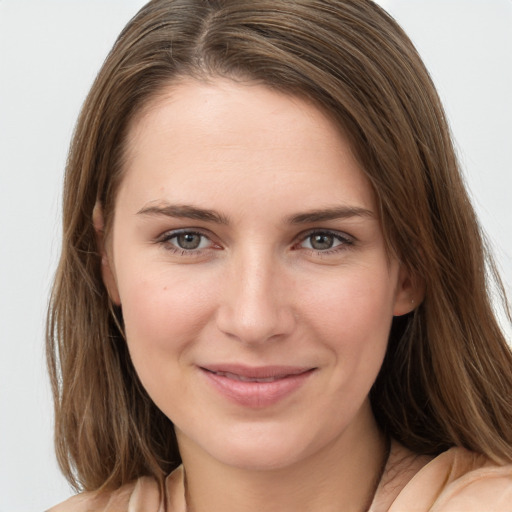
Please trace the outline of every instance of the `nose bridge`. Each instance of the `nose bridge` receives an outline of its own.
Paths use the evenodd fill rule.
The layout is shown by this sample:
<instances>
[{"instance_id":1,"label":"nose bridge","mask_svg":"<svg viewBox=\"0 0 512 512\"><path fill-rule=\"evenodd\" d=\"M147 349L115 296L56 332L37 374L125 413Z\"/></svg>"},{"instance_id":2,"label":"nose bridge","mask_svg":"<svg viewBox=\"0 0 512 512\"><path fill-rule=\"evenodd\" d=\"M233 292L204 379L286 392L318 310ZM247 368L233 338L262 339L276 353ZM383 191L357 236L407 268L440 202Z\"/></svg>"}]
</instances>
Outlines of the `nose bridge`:
<instances>
[{"instance_id":1,"label":"nose bridge","mask_svg":"<svg viewBox=\"0 0 512 512\"><path fill-rule=\"evenodd\" d=\"M287 279L279 260L265 244L256 244L240 250L233 256L228 273L229 277L224 286L224 291L218 314L218 326L225 333L247 343L257 343L288 334L293 328L294 319L286 283Z\"/></svg>"}]
</instances>

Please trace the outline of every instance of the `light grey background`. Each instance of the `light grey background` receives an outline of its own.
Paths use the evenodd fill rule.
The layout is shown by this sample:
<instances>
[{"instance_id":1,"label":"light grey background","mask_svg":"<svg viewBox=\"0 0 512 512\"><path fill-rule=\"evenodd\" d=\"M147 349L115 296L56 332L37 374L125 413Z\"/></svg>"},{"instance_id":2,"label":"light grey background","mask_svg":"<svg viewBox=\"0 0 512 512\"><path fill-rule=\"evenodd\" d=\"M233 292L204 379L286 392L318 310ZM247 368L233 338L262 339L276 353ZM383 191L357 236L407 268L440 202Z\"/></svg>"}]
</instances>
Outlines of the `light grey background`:
<instances>
[{"instance_id":1,"label":"light grey background","mask_svg":"<svg viewBox=\"0 0 512 512\"><path fill-rule=\"evenodd\" d=\"M59 250L60 224L59 216L61 179L71 132L81 104L96 73L119 31L144 2L140 0L0 0L0 334L0 512L20 512L45 509L72 494L58 471L52 449L52 406L45 372L43 346L46 301ZM419 48L444 100L476 208L493 244L510 294L512 287L512 98L512 0L381 0L382 4L401 22Z\"/></svg>"}]
</instances>

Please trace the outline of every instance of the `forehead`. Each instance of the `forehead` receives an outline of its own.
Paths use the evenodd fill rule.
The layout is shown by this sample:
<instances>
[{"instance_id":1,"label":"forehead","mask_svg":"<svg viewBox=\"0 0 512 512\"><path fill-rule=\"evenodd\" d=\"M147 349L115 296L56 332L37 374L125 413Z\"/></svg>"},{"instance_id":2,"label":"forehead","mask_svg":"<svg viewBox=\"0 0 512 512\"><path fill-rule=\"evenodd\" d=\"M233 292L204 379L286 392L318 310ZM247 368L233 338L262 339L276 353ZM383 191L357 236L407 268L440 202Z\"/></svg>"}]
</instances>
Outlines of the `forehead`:
<instances>
[{"instance_id":1,"label":"forehead","mask_svg":"<svg viewBox=\"0 0 512 512\"><path fill-rule=\"evenodd\" d=\"M189 79L171 85L150 101L133 121L128 134L125 173L121 189L129 189L140 197L140 201L177 200L212 201L219 192L241 195L248 201L261 201L270 196L275 200L290 199L298 194L320 206L324 203L343 202L349 200L361 202L367 207L373 202L373 194L348 141L339 127L317 107L301 98L280 93L260 84L250 83L241 84L225 79L218 79L207 83Z\"/></svg>"}]
</instances>

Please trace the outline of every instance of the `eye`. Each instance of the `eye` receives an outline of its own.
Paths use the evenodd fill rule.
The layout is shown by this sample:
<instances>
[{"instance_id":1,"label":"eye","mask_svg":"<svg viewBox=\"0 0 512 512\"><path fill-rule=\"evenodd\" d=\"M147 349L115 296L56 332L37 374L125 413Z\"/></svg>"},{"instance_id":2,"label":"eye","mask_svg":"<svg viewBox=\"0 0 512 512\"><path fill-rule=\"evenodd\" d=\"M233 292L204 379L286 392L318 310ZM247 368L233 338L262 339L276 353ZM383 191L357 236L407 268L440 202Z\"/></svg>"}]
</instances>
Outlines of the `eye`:
<instances>
[{"instance_id":1,"label":"eye","mask_svg":"<svg viewBox=\"0 0 512 512\"><path fill-rule=\"evenodd\" d=\"M181 249L188 250L193 250L201 248L206 244L203 243L207 240L204 236L197 233L188 232L175 235L170 241L174 244Z\"/></svg>"},{"instance_id":2,"label":"eye","mask_svg":"<svg viewBox=\"0 0 512 512\"><path fill-rule=\"evenodd\" d=\"M208 249L214 245L210 239L205 235L201 233L193 231L182 230L180 231L174 231L166 233L157 241L162 244L169 250L176 251L180 251L183 253L192 252L199 252L204 249Z\"/></svg>"},{"instance_id":3,"label":"eye","mask_svg":"<svg viewBox=\"0 0 512 512\"><path fill-rule=\"evenodd\" d=\"M310 249L315 251L324 252L331 250L335 250L339 247L353 245L353 240L347 236L342 234L328 231L316 231L308 234L302 241L299 246L303 248Z\"/></svg>"}]
</instances>

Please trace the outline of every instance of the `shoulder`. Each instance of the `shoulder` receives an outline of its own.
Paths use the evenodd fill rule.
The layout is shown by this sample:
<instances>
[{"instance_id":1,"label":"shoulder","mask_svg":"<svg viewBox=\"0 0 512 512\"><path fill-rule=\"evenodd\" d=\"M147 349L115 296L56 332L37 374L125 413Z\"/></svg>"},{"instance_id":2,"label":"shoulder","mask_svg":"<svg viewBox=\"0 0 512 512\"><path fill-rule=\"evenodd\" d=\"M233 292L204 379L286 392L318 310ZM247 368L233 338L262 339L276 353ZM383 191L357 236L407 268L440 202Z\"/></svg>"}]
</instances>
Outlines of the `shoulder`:
<instances>
[{"instance_id":1,"label":"shoulder","mask_svg":"<svg viewBox=\"0 0 512 512\"><path fill-rule=\"evenodd\" d=\"M445 452L424 465L408 482L401 490L391 506L388 512L424 512L428 511L437 512L456 512L463 511L467 512L496 511L512 511L512 465L498 465L483 455L472 452L460 447L455 447Z\"/></svg>"},{"instance_id":2,"label":"shoulder","mask_svg":"<svg viewBox=\"0 0 512 512\"><path fill-rule=\"evenodd\" d=\"M142 477L134 481L129 483L113 491L106 491L102 492L98 491L81 493L48 510L47 512L128 512L134 511L155 512L159 512L163 511L162 504L162 498L157 481L149 477ZM141 510L142 501L144 508Z\"/></svg>"},{"instance_id":3,"label":"shoulder","mask_svg":"<svg viewBox=\"0 0 512 512\"><path fill-rule=\"evenodd\" d=\"M113 491L105 492L87 492L79 494L52 508L48 512L186 512L184 485L184 474L183 467L179 466L166 478L163 489L153 477L142 477Z\"/></svg>"}]
</instances>

